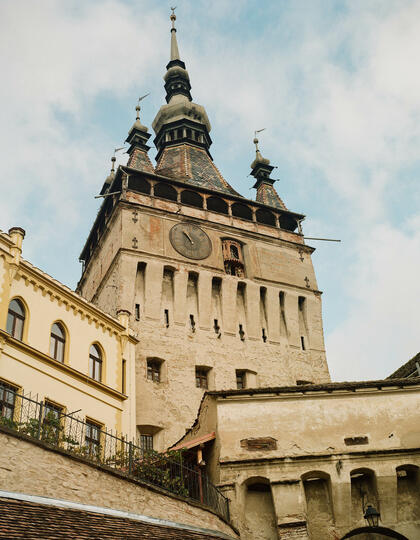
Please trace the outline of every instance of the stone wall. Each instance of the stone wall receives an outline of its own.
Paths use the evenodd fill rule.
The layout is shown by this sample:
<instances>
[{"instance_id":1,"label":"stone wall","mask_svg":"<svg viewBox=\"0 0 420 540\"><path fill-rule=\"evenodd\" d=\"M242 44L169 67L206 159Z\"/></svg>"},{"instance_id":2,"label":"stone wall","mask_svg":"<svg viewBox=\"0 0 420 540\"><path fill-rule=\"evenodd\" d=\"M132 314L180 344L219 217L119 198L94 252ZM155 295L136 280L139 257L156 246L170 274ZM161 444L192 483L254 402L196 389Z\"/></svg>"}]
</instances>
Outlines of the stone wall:
<instances>
[{"instance_id":1,"label":"stone wall","mask_svg":"<svg viewBox=\"0 0 420 540\"><path fill-rule=\"evenodd\" d=\"M198 365L208 371L208 389L236 388L236 370L246 372L247 386L272 386L300 381L324 382L329 380L323 341L321 302L311 260L312 249L304 246L299 235L251 222L244 228L240 219L142 195L128 193L128 199L135 204L120 203L81 281L80 289L84 295L112 314L120 307L131 312L131 325L140 339L136 355L137 425L153 433L155 448L162 450L182 436L195 417L204 390L195 384L195 370ZM169 233L172 227L186 217L195 219L212 241L212 252L206 259L197 261L183 257L172 246ZM224 237L239 241L242 246L245 265L245 278L225 274L221 242ZM160 382L147 380L147 359L155 359L162 365ZM238 332L240 324L244 333L243 340ZM220 327L215 329L215 319Z\"/></svg>"},{"instance_id":2,"label":"stone wall","mask_svg":"<svg viewBox=\"0 0 420 540\"><path fill-rule=\"evenodd\" d=\"M93 466L62 453L44 448L41 444L36 444L19 437L0 431L0 486L2 490L61 499L131 512L152 517L215 530L236 537L233 529L211 512L197 505L190 504L177 497L166 495L161 490L149 488L142 484L124 479L117 474L110 473L100 467Z\"/></svg>"}]
</instances>

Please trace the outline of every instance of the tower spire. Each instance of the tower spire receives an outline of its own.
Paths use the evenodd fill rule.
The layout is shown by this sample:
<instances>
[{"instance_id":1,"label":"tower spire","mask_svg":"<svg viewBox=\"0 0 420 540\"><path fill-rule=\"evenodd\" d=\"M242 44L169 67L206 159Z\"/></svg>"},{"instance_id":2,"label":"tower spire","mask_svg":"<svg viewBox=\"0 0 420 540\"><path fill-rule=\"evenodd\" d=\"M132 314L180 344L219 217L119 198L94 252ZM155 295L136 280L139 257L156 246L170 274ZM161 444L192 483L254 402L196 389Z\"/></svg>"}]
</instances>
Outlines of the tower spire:
<instances>
[{"instance_id":1,"label":"tower spire","mask_svg":"<svg viewBox=\"0 0 420 540\"><path fill-rule=\"evenodd\" d=\"M166 98L166 102L169 103L176 95L178 100L185 101L185 100L192 101L192 97L190 92L191 88L189 77L185 64L180 58L180 57L176 34L177 31L175 27L176 16L174 12L176 8L173 6L170 18L172 25L171 30L171 39L170 60L166 67L167 71L164 77L165 82Z\"/></svg>"},{"instance_id":2,"label":"tower spire","mask_svg":"<svg viewBox=\"0 0 420 540\"><path fill-rule=\"evenodd\" d=\"M256 199L259 202L280 209L287 209L273 185L276 180L269 177L275 167L270 164L270 160L263 157L259 149L259 141L256 134L265 130L265 128L254 131L254 136L253 143L255 144L256 152L256 156L254 160L251 164L251 174L256 180L256 181L253 187L257 190Z\"/></svg>"},{"instance_id":3,"label":"tower spire","mask_svg":"<svg viewBox=\"0 0 420 540\"><path fill-rule=\"evenodd\" d=\"M175 21L176 19L175 11L176 7L171 7L172 13L170 16L170 19L172 23L171 34L171 43L170 60L172 61L176 60L180 60L180 58L177 40L176 35Z\"/></svg>"}]
</instances>

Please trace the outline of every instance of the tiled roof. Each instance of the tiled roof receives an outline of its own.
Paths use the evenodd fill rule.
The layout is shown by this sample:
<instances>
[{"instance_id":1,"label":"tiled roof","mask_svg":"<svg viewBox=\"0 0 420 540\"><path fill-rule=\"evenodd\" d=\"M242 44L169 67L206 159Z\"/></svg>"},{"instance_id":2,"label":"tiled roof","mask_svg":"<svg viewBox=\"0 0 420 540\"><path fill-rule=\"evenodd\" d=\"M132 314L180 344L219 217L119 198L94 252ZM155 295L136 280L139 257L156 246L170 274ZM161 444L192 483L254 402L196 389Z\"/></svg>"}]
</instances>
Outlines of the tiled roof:
<instances>
[{"instance_id":1,"label":"tiled roof","mask_svg":"<svg viewBox=\"0 0 420 540\"><path fill-rule=\"evenodd\" d=\"M420 364L420 352L411 359L399 368L393 373L387 379L403 378L417 376L417 363Z\"/></svg>"},{"instance_id":2,"label":"tiled roof","mask_svg":"<svg viewBox=\"0 0 420 540\"><path fill-rule=\"evenodd\" d=\"M312 383L299 385L278 387L267 387L239 389L231 389L212 391L207 391L206 395L221 396L253 395L260 394L284 394L299 393L303 394L315 392L353 391L360 389L369 389L367 388L377 389L397 387L401 388L406 387L420 385L420 377L414 378L405 378L377 380L346 382L337 382L312 384Z\"/></svg>"},{"instance_id":3,"label":"tiled roof","mask_svg":"<svg viewBox=\"0 0 420 540\"><path fill-rule=\"evenodd\" d=\"M189 531L184 528L165 525L158 525L134 519L125 518L82 510L41 504L19 500L0 498L0 537L11 539L39 540L86 539L122 539L126 540L135 539L148 539L159 540L163 539L184 540L204 540L224 537L221 535Z\"/></svg>"},{"instance_id":4,"label":"tiled roof","mask_svg":"<svg viewBox=\"0 0 420 540\"><path fill-rule=\"evenodd\" d=\"M259 185L257 190L256 199L259 202L281 210L287 210L286 206L271 183L263 182Z\"/></svg>"},{"instance_id":5,"label":"tiled roof","mask_svg":"<svg viewBox=\"0 0 420 540\"><path fill-rule=\"evenodd\" d=\"M155 172L154 168L150 159L146 151L139 148L136 148L131 155L126 165L131 168L146 172L153 173Z\"/></svg>"},{"instance_id":6,"label":"tiled roof","mask_svg":"<svg viewBox=\"0 0 420 540\"><path fill-rule=\"evenodd\" d=\"M238 196L242 196L234 190L223 177L205 150L201 148L194 147L189 144L182 143L178 145L166 147L159 158L156 168L156 172L162 175L181 180L189 184L222 192Z\"/></svg>"}]
</instances>

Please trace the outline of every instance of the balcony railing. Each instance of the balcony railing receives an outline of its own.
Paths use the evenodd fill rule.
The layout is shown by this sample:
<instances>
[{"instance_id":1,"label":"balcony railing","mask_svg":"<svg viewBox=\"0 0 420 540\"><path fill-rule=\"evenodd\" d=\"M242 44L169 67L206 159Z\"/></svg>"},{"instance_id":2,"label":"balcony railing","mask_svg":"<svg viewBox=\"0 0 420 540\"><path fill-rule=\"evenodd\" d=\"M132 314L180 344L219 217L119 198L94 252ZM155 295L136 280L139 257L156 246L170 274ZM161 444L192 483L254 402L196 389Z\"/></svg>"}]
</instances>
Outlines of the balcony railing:
<instances>
[{"instance_id":1,"label":"balcony railing","mask_svg":"<svg viewBox=\"0 0 420 540\"><path fill-rule=\"evenodd\" d=\"M44 402L7 389L7 406L0 407L0 425L75 455L119 471L127 476L147 483L172 493L200 503L208 507L225 520L229 521L229 501L208 479L207 475L198 467L191 466L185 462L185 457L181 451L161 453L145 449L123 436L86 422L72 414L65 414L53 409Z\"/></svg>"}]
</instances>

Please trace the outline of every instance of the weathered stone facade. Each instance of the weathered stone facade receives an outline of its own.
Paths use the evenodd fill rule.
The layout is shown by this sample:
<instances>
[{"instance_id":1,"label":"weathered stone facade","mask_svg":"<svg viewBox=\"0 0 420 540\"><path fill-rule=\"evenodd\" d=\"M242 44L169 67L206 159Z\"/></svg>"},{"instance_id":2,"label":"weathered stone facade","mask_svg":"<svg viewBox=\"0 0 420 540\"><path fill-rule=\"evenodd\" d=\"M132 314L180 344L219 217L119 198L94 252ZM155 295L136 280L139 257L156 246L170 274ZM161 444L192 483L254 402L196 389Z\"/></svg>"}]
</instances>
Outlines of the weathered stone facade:
<instances>
[{"instance_id":1,"label":"weathered stone facade","mask_svg":"<svg viewBox=\"0 0 420 540\"><path fill-rule=\"evenodd\" d=\"M359 383L335 383L299 387L210 392L203 401L196 423L180 443L193 443L207 433L215 431L215 441L207 443L203 453L213 477L231 501L231 515L244 540L259 540L275 538L309 538L315 540L336 540L353 530L365 527L364 512L368 503L380 511L381 526L398 532L411 540L420 537L420 430L418 426L418 407L420 400L420 378ZM276 448L249 449L242 441L269 437L276 440ZM348 439L355 439L359 444L348 444ZM365 540L365 535L355 537Z\"/></svg>"},{"instance_id":2,"label":"weathered stone facade","mask_svg":"<svg viewBox=\"0 0 420 540\"><path fill-rule=\"evenodd\" d=\"M327 382L329 378L324 349L320 294L318 290L311 260L312 249L304 245L299 234L184 205L128 191L125 201L118 203L100 245L94 253L79 285L81 293L111 314L122 308L131 312L131 324L142 344L138 348L136 363L138 402L137 425L149 425L163 432L156 439L160 448L173 443L192 422L204 390L195 386L195 366L201 366L208 370L208 385L210 389L235 388L237 370L248 372L254 386L273 386L281 384L294 384L298 381ZM212 241L212 253L203 261L187 260L171 246L169 232L174 225L184 221L199 224ZM225 238L237 239L242 246L245 264L245 278L227 275L224 270L221 240ZM161 383L147 380L147 361L155 357L161 364ZM304 299L304 312L300 309L299 298ZM244 340L239 334L239 323L244 330ZM190 322L192 315L196 324L193 332ZM215 319L220 327L220 333L215 331ZM302 335L306 342L306 350L302 349ZM177 192L182 194L183 189L177 186ZM169 324L164 318L167 309ZM306 286L305 278L309 279L310 287ZM263 327L266 337L265 342L262 335Z\"/></svg>"}]
</instances>

